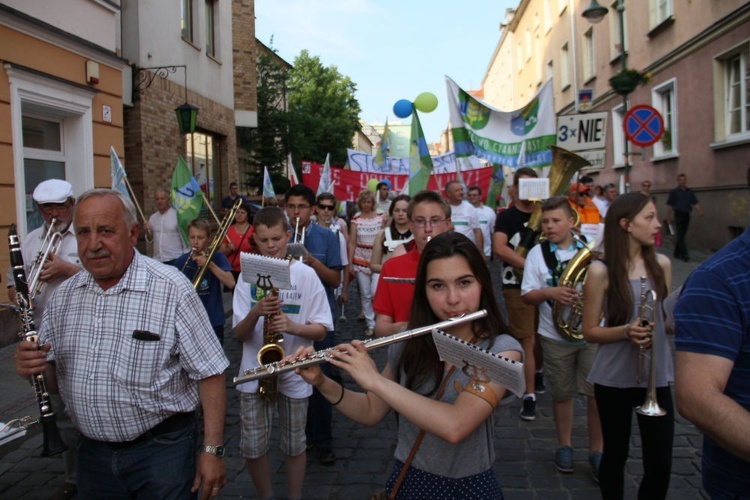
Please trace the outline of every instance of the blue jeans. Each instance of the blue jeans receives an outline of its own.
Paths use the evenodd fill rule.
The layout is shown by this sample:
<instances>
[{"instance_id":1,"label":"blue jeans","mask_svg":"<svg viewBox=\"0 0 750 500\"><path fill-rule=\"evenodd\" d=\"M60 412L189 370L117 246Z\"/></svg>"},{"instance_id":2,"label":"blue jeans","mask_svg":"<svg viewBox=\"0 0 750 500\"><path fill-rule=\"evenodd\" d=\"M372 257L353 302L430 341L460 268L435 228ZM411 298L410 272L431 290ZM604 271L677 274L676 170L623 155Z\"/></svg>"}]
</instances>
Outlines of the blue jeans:
<instances>
[{"instance_id":1,"label":"blue jeans","mask_svg":"<svg viewBox=\"0 0 750 500\"><path fill-rule=\"evenodd\" d=\"M81 435L78 444L78 469L77 474L78 498L83 500L92 499L124 499L141 498L178 499L197 498L190 492L196 471L196 458L197 434L195 421L193 420L181 429L155 436L150 434L143 440L131 446L122 448L98 441L91 440Z\"/></svg>"}]
</instances>

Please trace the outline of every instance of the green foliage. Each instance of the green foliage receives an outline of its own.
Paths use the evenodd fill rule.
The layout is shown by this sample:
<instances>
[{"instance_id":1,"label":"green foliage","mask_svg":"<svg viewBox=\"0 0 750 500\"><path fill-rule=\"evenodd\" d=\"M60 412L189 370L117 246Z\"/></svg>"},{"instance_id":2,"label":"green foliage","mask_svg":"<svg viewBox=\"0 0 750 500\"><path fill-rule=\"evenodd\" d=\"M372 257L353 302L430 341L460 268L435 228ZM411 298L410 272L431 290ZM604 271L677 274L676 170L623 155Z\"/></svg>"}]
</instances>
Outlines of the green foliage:
<instances>
[{"instance_id":1,"label":"green foliage","mask_svg":"<svg viewBox=\"0 0 750 500\"><path fill-rule=\"evenodd\" d=\"M276 193L283 193L290 187L286 175L286 165L289 149L288 114L286 110L288 70L271 54L259 51L257 66L257 90L258 128L237 128L238 149L241 153L239 160L245 166L244 170L247 174L246 185L258 188L262 185L263 167L268 166Z\"/></svg>"},{"instance_id":2,"label":"green foliage","mask_svg":"<svg viewBox=\"0 0 750 500\"><path fill-rule=\"evenodd\" d=\"M353 136L361 127L358 120L361 109L356 98L356 84L348 77L341 75L335 66L324 67L318 56L313 57L304 49L295 60L289 81L289 128L292 154L295 159L304 159L322 163L329 152L331 156L331 163L341 165L345 163L347 157L346 148L351 147Z\"/></svg>"}]
</instances>

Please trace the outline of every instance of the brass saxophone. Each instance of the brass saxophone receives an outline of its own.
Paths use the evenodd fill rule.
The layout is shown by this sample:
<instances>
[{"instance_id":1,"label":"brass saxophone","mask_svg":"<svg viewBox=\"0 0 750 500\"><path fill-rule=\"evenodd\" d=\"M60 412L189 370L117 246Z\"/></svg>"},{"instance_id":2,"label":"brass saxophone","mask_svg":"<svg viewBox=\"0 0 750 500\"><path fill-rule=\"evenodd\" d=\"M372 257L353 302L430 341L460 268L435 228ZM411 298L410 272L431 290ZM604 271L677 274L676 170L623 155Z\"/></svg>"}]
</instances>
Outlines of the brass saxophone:
<instances>
[{"instance_id":1,"label":"brass saxophone","mask_svg":"<svg viewBox=\"0 0 750 500\"><path fill-rule=\"evenodd\" d=\"M285 356L285 351L279 344L284 341L282 332L270 332L270 322L279 312L265 317L263 328L263 345L257 355L258 364L262 366L267 364L280 362ZM277 377L273 376L265 378L259 382L259 392L269 401L275 400L277 393ZM271 285L269 277L259 275L257 283L258 288L264 290L267 296L278 297L279 293L279 289Z\"/></svg>"}]
</instances>

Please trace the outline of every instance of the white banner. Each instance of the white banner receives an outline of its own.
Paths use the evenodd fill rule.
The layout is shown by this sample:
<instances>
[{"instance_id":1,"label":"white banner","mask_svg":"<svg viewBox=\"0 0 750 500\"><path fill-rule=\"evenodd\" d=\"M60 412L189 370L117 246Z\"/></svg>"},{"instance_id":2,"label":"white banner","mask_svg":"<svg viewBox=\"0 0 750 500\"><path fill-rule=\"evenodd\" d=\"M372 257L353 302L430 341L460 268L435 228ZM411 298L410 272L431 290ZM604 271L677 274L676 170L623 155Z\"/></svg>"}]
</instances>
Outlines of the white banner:
<instances>
[{"instance_id":1,"label":"white banner","mask_svg":"<svg viewBox=\"0 0 750 500\"><path fill-rule=\"evenodd\" d=\"M349 168L352 171L379 174L409 175L409 157L398 158L388 157L386 162L382 165L378 165L375 161L375 155L349 149L347 149ZM438 174L451 173L456 173L455 152L450 152L443 155L433 156L433 171ZM461 170L471 170L485 167L475 155L469 158L468 168L463 166Z\"/></svg>"}]
</instances>

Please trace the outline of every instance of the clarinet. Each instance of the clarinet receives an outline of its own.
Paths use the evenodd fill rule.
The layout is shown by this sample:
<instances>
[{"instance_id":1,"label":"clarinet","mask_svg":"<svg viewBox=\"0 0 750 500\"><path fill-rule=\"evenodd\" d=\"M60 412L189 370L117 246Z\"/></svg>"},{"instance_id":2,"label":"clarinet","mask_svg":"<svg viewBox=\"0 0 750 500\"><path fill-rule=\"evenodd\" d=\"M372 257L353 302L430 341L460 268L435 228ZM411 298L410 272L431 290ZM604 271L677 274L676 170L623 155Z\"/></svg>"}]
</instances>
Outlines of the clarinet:
<instances>
[{"instance_id":1,"label":"clarinet","mask_svg":"<svg viewBox=\"0 0 750 500\"><path fill-rule=\"evenodd\" d=\"M20 314L22 331L18 333L22 339L33 343L39 347L39 338L33 317L34 308L29 297L29 291L19 238L16 232L15 224L11 224L8 235L10 254L10 259L16 290L16 299ZM43 443L42 456L50 456L60 454L68 448L62 440L56 424L56 417L52 409L44 372L31 376L31 381L33 385L40 414L39 422L42 426L43 434Z\"/></svg>"}]
</instances>

